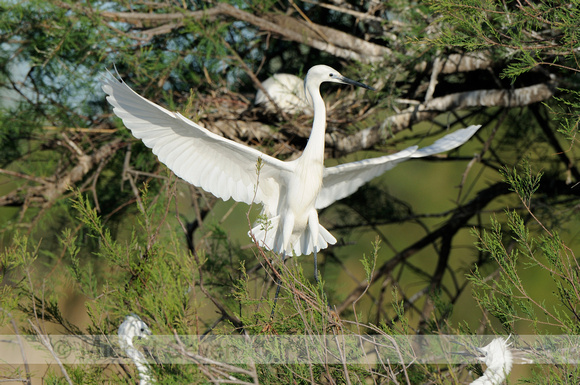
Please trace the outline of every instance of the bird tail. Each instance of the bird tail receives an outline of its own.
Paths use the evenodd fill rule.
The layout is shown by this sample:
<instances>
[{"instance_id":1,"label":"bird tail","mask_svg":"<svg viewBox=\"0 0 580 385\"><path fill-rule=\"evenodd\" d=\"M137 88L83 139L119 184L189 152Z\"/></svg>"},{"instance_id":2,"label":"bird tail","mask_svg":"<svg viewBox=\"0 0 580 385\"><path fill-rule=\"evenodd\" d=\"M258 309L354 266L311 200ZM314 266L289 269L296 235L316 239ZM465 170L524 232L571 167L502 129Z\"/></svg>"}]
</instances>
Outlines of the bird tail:
<instances>
[{"instance_id":1,"label":"bird tail","mask_svg":"<svg viewBox=\"0 0 580 385\"><path fill-rule=\"evenodd\" d=\"M278 225L280 220L280 215L267 220L259 219L254 226L247 235L255 240L260 247L264 247L268 249L277 252L279 251L274 250L274 246L276 239L276 234L278 234Z\"/></svg>"},{"instance_id":2,"label":"bird tail","mask_svg":"<svg viewBox=\"0 0 580 385\"><path fill-rule=\"evenodd\" d=\"M247 234L257 240L258 245L281 255L286 255L286 257L305 255L309 255L316 251L323 249L337 242L336 238L326 229L322 225L318 224L319 227L317 243L313 243L310 229L307 227L300 237L293 239L288 247L284 247L283 242L283 233L281 227L279 229L280 220L280 216L276 216L266 221L259 221L255 227Z\"/></svg>"}]
</instances>

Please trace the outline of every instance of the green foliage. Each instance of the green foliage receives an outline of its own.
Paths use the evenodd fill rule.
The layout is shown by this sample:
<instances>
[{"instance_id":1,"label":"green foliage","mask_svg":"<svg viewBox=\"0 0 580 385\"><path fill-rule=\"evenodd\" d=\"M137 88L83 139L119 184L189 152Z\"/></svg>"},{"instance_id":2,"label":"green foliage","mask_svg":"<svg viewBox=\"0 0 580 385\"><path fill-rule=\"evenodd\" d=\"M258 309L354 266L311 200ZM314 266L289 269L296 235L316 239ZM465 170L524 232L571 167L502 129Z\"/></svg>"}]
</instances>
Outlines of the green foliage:
<instances>
[{"instance_id":1,"label":"green foliage","mask_svg":"<svg viewBox=\"0 0 580 385\"><path fill-rule=\"evenodd\" d=\"M531 204L531 200L534 193L538 190L542 173L540 172L535 175L532 175L531 165L528 160L524 158L522 165L523 170L518 172L515 168L511 170L506 167L500 170L500 172L506 182L511 186L511 190L515 192L520 198L525 207L529 208Z\"/></svg>"},{"instance_id":2,"label":"green foliage","mask_svg":"<svg viewBox=\"0 0 580 385\"><path fill-rule=\"evenodd\" d=\"M222 289L212 289L211 294L204 289L204 285L213 283L213 279L204 280L208 260L202 256L196 257L189 253L178 239L176 229L167 228L162 234L155 230L168 224L162 220L173 196L148 198L146 185L141 191L139 220L130 231L128 240L113 239L88 197L75 190L73 199L78 221L87 229L86 235L96 239L101 246L95 253L108 273L104 281L96 277L90 267L82 264L78 257L83 254L83 247L71 229L66 229L60 239L61 254L71 259L71 263L55 267L60 270L58 277L47 277L42 289L29 285L40 245L31 249L25 238L17 237L13 246L2 255L2 269L13 272L20 271L29 276L14 292L20 299L19 308L23 313L64 327L67 332L75 335L83 333L66 320L56 299L58 285L53 284L62 277L74 283L80 292L86 296L85 305L91 321L86 330L93 335L114 335L122 317L129 311L140 314L156 335L187 334L201 334L210 319L199 310ZM252 282L241 260L240 267L241 277L236 281L234 294L218 299L225 307L240 308L238 316L246 332L257 335L269 334L271 330L279 334L332 335L346 331L328 308L323 283L318 286L310 284L300 267L278 266L284 288L275 317L270 317L272 302L260 296L253 297ZM275 383L288 378L300 384L328 376L344 383L349 378L365 378L370 375L367 369L355 366L327 365L261 365L255 369L259 381ZM166 365L154 367L154 374L159 383L171 384L203 379L196 365ZM117 381L128 381L125 377L101 367L66 366L65 370L74 383L100 383L106 378ZM375 242L373 257L363 259L369 278L375 266L379 242ZM50 383L63 383L60 372L53 371L45 379ZM272 350L270 359L282 362L287 352ZM8 315L10 299L3 296L1 304L4 316ZM225 323L218 331L227 335L233 332Z\"/></svg>"},{"instance_id":3,"label":"green foliage","mask_svg":"<svg viewBox=\"0 0 580 385\"><path fill-rule=\"evenodd\" d=\"M553 98L559 103L555 106L548 106L554 119L559 122L558 132L564 135L567 140L570 141L570 148L574 147L579 129L580 118L576 112L580 109L580 92L576 90L560 89L560 91L564 93L564 97L557 97Z\"/></svg>"},{"instance_id":4,"label":"green foliage","mask_svg":"<svg viewBox=\"0 0 580 385\"><path fill-rule=\"evenodd\" d=\"M367 281L369 282L371 281L373 272L375 271L378 254L380 247L380 240L377 236L377 238L373 244L373 251L371 255L367 257L367 256L363 254L363 258L360 260L364 269Z\"/></svg>"},{"instance_id":5,"label":"green foliage","mask_svg":"<svg viewBox=\"0 0 580 385\"><path fill-rule=\"evenodd\" d=\"M463 1L446 0L431 3L432 9L441 16L440 23L454 26L446 30L443 34L432 41L444 47L459 47L469 50L494 50L498 52L515 53L516 62L509 64L504 71L504 75L514 79L540 65L549 65L564 66L569 70L575 70L575 61L574 48L578 40L577 22L580 17L578 2L572 1L563 6L555 6L551 2L529 3L510 2L502 3L491 1ZM559 36L559 45L554 45L542 38L542 33L548 29ZM561 64L556 60L560 57L572 65Z\"/></svg>"},{"instance_id":6,"label":"green foliage","mask_svg":"<svg viewBox=\"0 0 580 385\"><path fill-rule=\"evenodd\" d=\"M21 298L21 293L30 290L32 285L31 278L34 267L34 263L38 256L38 247L31 248L28 243L28 238L16 233L13 239L12 245L0 254L0 271L2 274L1 286L0 307L2 310L0 317L0 326L4 326L9 320L9 315L17 309ZM14 282L14 286L9 284Z\"/></svg>"},{"instance_id":7,"label":"green foliage","mask_svg":"<svg viewBox=\"0 0 580 385\"><path fill-rule=\"evenodd\" d=\"M562 240L556 231L547 229L534 215L530 210L532 206L532 195L539 187L541 174L533 175L530 165L525 161L522 166L523 170L512 170L504 169L503 173L507 182L520 199L529 215L543 231L538 235L530 233L530 225L516 210L506 210L507 230L503 229L497 218L492 218L491 229L482 231L474 230L474 235L479 239L476 245L479 250L490 256L499 267L498 271L486 276L476 267L468 277L474 286L474 297L483 308L500 321L502 329L509 334L525 327L537 334L560 334L577 335L580 331L578 320L580 298L577 288L580 277L580 266L574 253ZM523 382L535 383L542 375L562 379L578 378L578 369L573 366L564 366L547 374L543 365L538 365L530 379ZM532 273L535 281L550 282L551 290L539 294L535 288L536 282L525 279Z\"/></svg>"}]
</instances>

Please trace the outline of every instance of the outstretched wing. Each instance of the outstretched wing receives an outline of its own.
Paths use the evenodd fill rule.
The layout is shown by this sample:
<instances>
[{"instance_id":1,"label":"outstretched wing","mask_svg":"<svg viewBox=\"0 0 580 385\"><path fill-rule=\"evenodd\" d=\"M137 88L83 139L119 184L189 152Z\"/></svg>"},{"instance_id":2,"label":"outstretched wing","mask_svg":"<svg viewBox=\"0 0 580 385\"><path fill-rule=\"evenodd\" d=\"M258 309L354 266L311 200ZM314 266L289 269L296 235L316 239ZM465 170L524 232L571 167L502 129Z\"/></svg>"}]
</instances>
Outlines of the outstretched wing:
<instances>
[{"instance_id":1,"label":"outstretched wing","mask_svg":"<svg viewBox=\"0 0 580 385\"><path fill-rule=\"evenodd\" d=\"M411 158L412 154L417 151L418 146L413 146L391 155L352 162L324 169L322 187L315 204L315 209L321 209L326 207L338 200L342 199L354 193L359 187L378 176L393 168L399 163Z\"/></svg>"},{"instance_id":2,"label":"outstretched wing","mask_svg":"<svg viewBox=\"0 0 580 385\"><path fill-rule=\"evenodd\" d=\"M478 125L474 125L463 129L458 130L438 140L430 146L420 149L416 145L399 152L391 155L348 163L324 169L323 180L323 185L315 204L316 209L321 209L326 207L338 200L345 198L355 192L359 187L387 171L393 168L398 164L412 158L418 158L432 155L450 150L455 148L466 142L482 126Z\"/></svg>"},{"instance_id":3,"label":"outstretched wing","mask_svg":"<svg viewBox=\"0 0 580 385\"><path fill-rule=\"evenodd\" d=\"M250 204L251 202L262 203L271 207L276 207L278 198L282 173L291 170L292 165L269 156L257 150L224 138L211 132L181 115L170 111L138 95L121 80L112 79L110 75L102 87L103 91L108 94L107 100L114 108L114 113L121 118L128 129L158 156L159 160L172 170L175 174L190 183L203 189L224 200L232 199ZM258 183L257 164L259 159L263 160Z\"/></svg>"},{"instance_id":4,"label":"outstretched wing","mask_svg":"<svg viewBox=\"0 0 580 385\"><path fill-rule=\"evenodd\" d=\"M466 128L459 129L451 133L436 141L430 146L420 149L413 154L411 158L417 158L429 156L451 150L460 146L472 137L479 129L482 125L472 125Z\"/></svg>"}]
</instances>

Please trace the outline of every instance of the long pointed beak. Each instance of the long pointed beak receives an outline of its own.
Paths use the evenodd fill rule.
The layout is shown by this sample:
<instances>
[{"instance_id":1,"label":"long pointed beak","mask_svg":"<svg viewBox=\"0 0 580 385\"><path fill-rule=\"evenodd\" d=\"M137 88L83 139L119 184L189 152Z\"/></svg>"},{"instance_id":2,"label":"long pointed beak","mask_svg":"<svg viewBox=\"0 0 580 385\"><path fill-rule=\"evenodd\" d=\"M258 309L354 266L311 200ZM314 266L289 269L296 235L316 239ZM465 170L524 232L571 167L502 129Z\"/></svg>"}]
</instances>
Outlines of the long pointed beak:
<instances>
[{"instance_id":1,"label":"long pointed beak","mask_svg":"<svg viewBox=\"0 0 580 385\"><path fill-rule=\"evenodd\" d=\"M482 358L480 357L485 357L485 353L481 351L477 348L474 348L478 351L476 352L482 354L480 355L474 354L474 352L467 351L453 352L451 354L459 355L464 356L474 357L478 359Z\"/></svg>"},{"instance_id":2,"label":"long pointed beak","mask_svg":"<svg viewBox=\"0 0 580 385\"><path fill-rule=\"evenodd\" d=\"M450 341L467 349L471 349L476 351L476 352L480 354L480 355L475 354L473 351L468 351L470 350L459 352L452 352L452 354L456 354L457 355L474 357L478 359L481 359L481 357L485 357L485 353L481 348L471 345L471 344L468 346L462 343L455 341Z\"/></svg>"},{"instance_id":3,"label":"long pointed beak","mask_svg":"<svg viewBox=\"0 0 580 385\"><path fill-rule=\"evenodd\" d=\"M374 91L376 91L376 89L370 86L364 84L345 77L344 76L339 79L343 82L343 83L353 85L359 87L360 87Z\"/></svg>"}]
</instances>

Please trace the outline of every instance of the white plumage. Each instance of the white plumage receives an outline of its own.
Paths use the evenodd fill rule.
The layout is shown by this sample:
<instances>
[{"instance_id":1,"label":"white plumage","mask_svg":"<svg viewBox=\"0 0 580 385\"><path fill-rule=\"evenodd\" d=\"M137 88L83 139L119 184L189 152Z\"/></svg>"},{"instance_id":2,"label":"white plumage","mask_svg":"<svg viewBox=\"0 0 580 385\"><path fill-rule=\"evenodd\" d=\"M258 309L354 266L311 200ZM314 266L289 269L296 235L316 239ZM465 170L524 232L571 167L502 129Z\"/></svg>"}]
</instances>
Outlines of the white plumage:
<instances>
[{"instance_id":1,"label":"white plumage","mask_svg":"<svg viewBox=\"0 0 580 385\"><path fill-rule=\"evenodd\" d=\"M270 97L279 108L283 111L290 114L312 114L311 106L306 99L304 88L304 82L301 78L290 74L280 73L272 76L263 81L262 85ZM256 92L255 105L261 105L267 112L272 113L277 112L275 107L262 90L260 89Z\"/></svg>"},{"instance_id":2,"label":"white plumage","mask_svg":"<svg viewBox=\"0 0 580 385\"><path fill-rule=\"evenodd\" d=\"M181 178L225 200L231 199L249 204L258 203L263 205L263 213L268 219L267 226L259 222L251 231L259 244L285 256L307 255L325 248L330 244L336 243L334 236L319 224L317 211L355 192L360 186L405 160L422 157L453 149L467 141L481 126L473 126L458 130L437 141L431 146L422 149L412 146L396 154L325 168L323 164L326 121L326 108L319 89L321 83L326 82L349 84L370 89L372 88L344 77L339 72L325 65L316 65L309 70L304 83L306 98L312 102L314 117L312 132L303 154L297 159L286 162L274 158L255 149L224 138L211 132L177 112L172 112L141 97L121 81L107 79L102 88L109 95L107 99L128 129L157 155L160 161ZM258 178L257 171L258 159L262 164Z\"/></svg>"},{"instance_id":3,"label":"white plumage","mask_svg":"<svg viewBox=\"0 0 580 385\"><path fill-rule=\"evenodd\" d=\"M147 339L152 333L148 326L135 313L130 315L126 316L124 321L120 326L118 331L119 343L120 347L124 350L126 355L131 358L137 368L140 379L140 385L147 385L155 382L155 378L151 375L149 366L144 355L137 349L133 346L133 337Z\"/></svg>"},{"instance_id":4,"label":"white plumage","mask_svg":"<svg viewBox=\"0 0 580 385\"><path fill-rule=\"evenodd\" d=\"M487 368L481 377L472 382L471 385L499 385L506 379L512 368L513 362L513 357L510 348L510 344L507 343L508 339L500 337L494 339L491 343L482 348L475 348L482 355L477 357L477 359L484 363Z\"/></svg>"}]
</instances>

